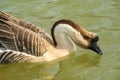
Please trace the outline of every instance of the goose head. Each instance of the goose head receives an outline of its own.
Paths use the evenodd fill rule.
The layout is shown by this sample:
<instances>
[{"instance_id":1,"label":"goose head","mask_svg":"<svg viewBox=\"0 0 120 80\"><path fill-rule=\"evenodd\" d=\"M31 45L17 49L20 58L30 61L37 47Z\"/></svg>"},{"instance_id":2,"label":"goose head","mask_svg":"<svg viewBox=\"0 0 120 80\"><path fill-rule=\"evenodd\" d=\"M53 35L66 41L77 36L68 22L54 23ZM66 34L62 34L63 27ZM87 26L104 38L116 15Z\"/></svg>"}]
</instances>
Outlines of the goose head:
<instances>
[{"instance_id":1,"label":"goose head","mask_svg":"<svg viewBox=\"0 0 120 80\"><path fill-rule=\"evenodd\" d=\"M81 26L70 20L67 20L63 19L58 21L53 25L53 26L51 30L51 34L54 42L55 47L59 48L63 49L62 48L66 49L70 52L72 52L76 50L76 48L75 44L79 46L80 47L84 48L85 49L89 49L101 55L103 54L100 48L97 43L99 40L99 36L96 34L92 32L88 31Z\"/></svg>"}]
</instances>

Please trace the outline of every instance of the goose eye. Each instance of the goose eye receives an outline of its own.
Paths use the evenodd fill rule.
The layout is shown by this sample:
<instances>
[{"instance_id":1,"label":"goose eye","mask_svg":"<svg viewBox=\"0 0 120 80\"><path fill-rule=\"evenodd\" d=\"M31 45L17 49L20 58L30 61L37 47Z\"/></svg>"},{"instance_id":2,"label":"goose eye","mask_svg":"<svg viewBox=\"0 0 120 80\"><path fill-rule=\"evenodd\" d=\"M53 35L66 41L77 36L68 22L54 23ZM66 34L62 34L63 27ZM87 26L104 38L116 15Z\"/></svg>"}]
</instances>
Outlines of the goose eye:
<instances>
[{"instance_id":1,"label":"goose eye","mask_svg":"<svg viewBox=\"0 0 120 80\"><path fill-rule=\"evenodd\" d=\"M84 38L88 40L90 38L88 36L84 36Z\"/></svg>"}]
</instances>

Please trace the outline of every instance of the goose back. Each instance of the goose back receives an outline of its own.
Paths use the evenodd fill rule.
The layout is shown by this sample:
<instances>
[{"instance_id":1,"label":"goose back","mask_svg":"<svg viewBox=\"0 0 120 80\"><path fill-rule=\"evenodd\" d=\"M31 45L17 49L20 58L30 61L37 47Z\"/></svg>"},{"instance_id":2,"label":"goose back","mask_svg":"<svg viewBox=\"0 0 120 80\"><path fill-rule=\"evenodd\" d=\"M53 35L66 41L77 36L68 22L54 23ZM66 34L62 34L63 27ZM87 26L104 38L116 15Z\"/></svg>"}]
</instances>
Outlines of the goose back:
<instances>
[{"instance_id":1,"label":"goose back","mask_svg":"<svg viewBox=\"0 0 120 80\"><path fill-rule=\"evenodd\" d=\"M21 26L19 27L23 27L29 29L34 32L39 34L40 36L44 38L52 45L54 45L53 42L52 37L39 27L35 25L28 22L26 22L22 20L15 18L15 17L8 14L4 12L0 11L0 19L4 19L2 20L8 21L15 24Z\"/></svg>"}]
</instances>

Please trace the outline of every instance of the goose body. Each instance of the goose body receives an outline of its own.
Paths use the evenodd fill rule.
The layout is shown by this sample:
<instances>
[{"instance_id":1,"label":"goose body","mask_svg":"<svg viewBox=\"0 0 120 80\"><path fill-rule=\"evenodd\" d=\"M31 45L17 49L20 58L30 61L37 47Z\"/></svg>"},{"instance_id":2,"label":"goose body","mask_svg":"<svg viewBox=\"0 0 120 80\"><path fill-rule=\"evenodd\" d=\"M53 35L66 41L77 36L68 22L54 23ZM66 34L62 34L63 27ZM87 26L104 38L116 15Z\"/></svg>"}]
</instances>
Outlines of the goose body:
<instances>
[{"instance_id":1,"label":"goose body","mask_svg":"<svg viewBox=\"0 0 120 80\"><path fill-rule=\"evenodd\" d=\"M76 51L76 45L86 49L90 49L98 53L98 54L102 54L102 52L97 44L97 42L99 39L98 35L92 32L90 32L86 30L85 29L74 22L70 20L67 20L63 19L56 22L53 26L51 30L51 34L52 36L49 35L40 28L30 23L17 19L14 17L6 13L2 12L0 12L0 63L19 62L34 62L51 61L67 55L71 53L72 52Z\"/></svg>"}]
</instances>

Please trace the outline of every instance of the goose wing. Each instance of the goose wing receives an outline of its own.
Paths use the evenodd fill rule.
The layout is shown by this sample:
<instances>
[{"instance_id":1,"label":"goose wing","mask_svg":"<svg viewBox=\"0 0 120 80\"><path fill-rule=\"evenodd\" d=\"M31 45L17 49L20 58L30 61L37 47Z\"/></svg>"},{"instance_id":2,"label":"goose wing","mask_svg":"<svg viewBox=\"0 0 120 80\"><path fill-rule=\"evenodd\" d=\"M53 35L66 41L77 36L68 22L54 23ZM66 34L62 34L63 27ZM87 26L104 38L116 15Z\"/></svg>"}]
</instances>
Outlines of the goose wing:
<instances>
[{"instance_id":1,"label":"goose wing","mask_svg":"<svg viewBox=\"0 0 120 80\"><path fill-rule=\"evenodd\" d=\"M9 26L5 24L4 23L1 19L0 21L0 47L3 48L7 49L16 50L17 52L18 48L17 50L15 39L14 34Z\"/></svg>"},{"instance_id":2,"label":"goose wing","mask_svg":"<svg viewBox=\"0 0 120 80\"><path fill-rule=\"evenodd\" d=\"M28 22L26 22L22 20L16 18L4 12L0 11L0 18L15 24L28 29L34 32L39 34L39 35L45 39L52 45L53 45L53 42L52 37L43 30L37 26L35 26L35 25Z\"/></svg>"},{"instance_id":3,"label":"goose wing","mask_svg":"<svg viewBox=\"0 0 120 80\"><path fill-rule=\"evenodd\" d=\"M7 49L18 51L27 53L32 55L39 56L44 55L42 54L46 52L46 45L47 41L42 37L37 34L29 29L27 29L18 25L15 24L4 19L0 19L0 41L1 45Z\"/></svg>"}]
</instances>

